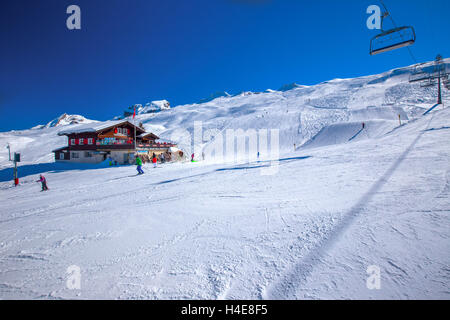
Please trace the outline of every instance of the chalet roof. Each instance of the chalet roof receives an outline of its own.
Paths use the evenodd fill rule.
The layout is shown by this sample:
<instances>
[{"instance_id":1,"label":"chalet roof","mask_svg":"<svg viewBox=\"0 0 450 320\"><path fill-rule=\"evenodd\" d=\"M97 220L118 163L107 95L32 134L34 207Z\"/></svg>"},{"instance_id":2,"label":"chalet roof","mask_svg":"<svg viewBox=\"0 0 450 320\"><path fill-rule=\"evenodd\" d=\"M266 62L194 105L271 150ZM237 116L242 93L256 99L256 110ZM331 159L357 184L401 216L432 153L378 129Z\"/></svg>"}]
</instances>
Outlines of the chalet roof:
<instances>
[{"instance_id":1,"label":"chalet roof","mask_svg":"<svg viewBox=\"0 0 450 320\"><path fill-rule=\"evenodd\" d=\"M66 146L64 147L63 147L52 150L52 152L63 151L64 150L68 150L68 147Z\"/></svg>"},{"instance_id":2,"label":"chalet roof","mask_svg":"<svg viewBox=\"0 0 450 320\"><path fill-rule=\"evenodd\" d=\"M92 123L76 125L58 132L58 135L66 135L79 133L92 132L97 132L127 123L128 124L136 127L136 133L145 133L145 130L133 124L127 120L117 120L115 121L107 121L95 123Z\"/></svg>"},{"instance_id":3,"label":"chalet roof","mask_svg":"<svg viewBox=\"0 0 450 320\"><path fill-rule=\"evenodd\" d=\"M152 133L147 132L147 133L145 132L137 136L139 138L152 138L156 140L157 139L159 139L159 137Z\"/></svg>"}]
</instances>

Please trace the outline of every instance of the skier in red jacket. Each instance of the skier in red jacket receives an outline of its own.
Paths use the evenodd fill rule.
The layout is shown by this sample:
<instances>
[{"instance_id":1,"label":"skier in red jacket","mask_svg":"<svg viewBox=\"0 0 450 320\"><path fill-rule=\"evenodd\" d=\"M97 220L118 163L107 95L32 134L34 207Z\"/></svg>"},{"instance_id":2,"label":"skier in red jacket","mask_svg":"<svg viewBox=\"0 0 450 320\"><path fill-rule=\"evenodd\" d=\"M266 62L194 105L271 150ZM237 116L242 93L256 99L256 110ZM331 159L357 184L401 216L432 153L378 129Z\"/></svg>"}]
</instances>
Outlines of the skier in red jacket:
<instances>
[{"instance_id":1,"label":"skier in red jacket","mask_svg":"<svg viewBox=\"0 0 450 320\"><path fill-rule=\"evenodd\" d=\"M40 178L40 179L35 182L41 182L42 188L41 192L42 191L44 191L48 190L47 183L46 184L46 179L41 173Z\"/></svg>"},{"instance_id":2,"label":"skier in red jacket","mask_svg":"<svg viewBox=\"0 0 450 320\"><path fill-rule=\"evenodd\" d=\"M157 158L155 154L153 154L152 161L152 162L154 166L155 169L157 166Z\"/></svg>"}]
</instances>

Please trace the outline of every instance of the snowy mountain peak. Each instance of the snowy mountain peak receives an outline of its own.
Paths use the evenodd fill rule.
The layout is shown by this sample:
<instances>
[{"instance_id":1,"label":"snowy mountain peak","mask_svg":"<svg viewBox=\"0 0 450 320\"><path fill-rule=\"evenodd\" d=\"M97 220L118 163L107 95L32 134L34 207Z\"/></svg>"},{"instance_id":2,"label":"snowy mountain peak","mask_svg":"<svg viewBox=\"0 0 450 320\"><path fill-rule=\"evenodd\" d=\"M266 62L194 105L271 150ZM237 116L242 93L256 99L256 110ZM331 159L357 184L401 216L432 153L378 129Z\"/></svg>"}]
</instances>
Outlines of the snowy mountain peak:
<instances>
[{"instance_id":1,"label":"snowy mountain peak","mask_svg":"<svg viewBox=\"0 0 450 320\"><path fill-rule=\"evenodd\" d=\"M48 123L44 126L38 126L33 128L43 128L43 127L47 128L56 127L75 124L89 123L96 122L95 120L91 120L84 117L85 116L77 115L68 115L66 112L59 117L54 119Z\"/></svg>"},{"instance_id":2,"label":"snowy mountain peak","mask_svg":"<svg viewBox=\"0 0 450 320\"><path fill-rule=\"evenodd\" d=\"M170 110L170 102L166 100L156 100L145 104L144 106L141 104L136 104L132 106L128 107L128 108L124 113L124 117L128 117L132 116L135 109L137 115L149 114L156 113L166 110ZM113 119L122 119L123 117L116 117Z\"/></svg>"},{"instance_id":3,"label":"snowy mountain peak","mask_svg":"<svg viewBox=\"0 0 450 320\"><path fill-rule=\"evenodd\" d=\"M158 112L164 110L168 110L170 109L170 105L169 101L165 100L155 100L147 104L139 110L139 114L145 113Z\"/></svg>"}]
</instances>

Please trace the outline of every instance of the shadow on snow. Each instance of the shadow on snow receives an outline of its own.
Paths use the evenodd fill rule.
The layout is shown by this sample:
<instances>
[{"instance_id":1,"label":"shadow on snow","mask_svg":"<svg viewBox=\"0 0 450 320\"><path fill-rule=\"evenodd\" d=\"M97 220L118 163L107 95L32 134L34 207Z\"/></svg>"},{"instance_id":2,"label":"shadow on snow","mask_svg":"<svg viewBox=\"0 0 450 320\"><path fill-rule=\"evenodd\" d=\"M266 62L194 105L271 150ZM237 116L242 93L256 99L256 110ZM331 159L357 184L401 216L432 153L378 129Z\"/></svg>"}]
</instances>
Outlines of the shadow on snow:
<instances>
[{"instance_id":1,"label":"shadow on snow","mask_svg":"<svg viewBox=\"0 0 450 320\"><path fill-rule=\"evenodd\" d=\"M289 162L303 160L310 158L312 156L305 156L301 157L282 158L277 160L270 160L258 161L254 162L244 165L233 166L225 168L221 168L213 170L209 172L179 178L162 181L154 184L165 184L196 177L203 176L216 172L231 171L238 170L257 169L271 166L273 162ZM263 164L261 165L254 165L256 164Z\"/></svg>"},{"instance_id":2,"label":"shadow on snow","mask_svg":"<svg viewBox=\"0 0 450 320\"><path fill-rule=\"evenodd\" d=\"M18 165L18 175L19 179L28 176L33 175L37 175L42 173L49 172L55 173L73 170L85 170L105 168L109 166L103 163L95 164L85 164L63 163L55 162L53 163L47 163ZM0 182L10 181L13 180L14 168L12 167L0 169Z\"/></svg>"}]
</instances>

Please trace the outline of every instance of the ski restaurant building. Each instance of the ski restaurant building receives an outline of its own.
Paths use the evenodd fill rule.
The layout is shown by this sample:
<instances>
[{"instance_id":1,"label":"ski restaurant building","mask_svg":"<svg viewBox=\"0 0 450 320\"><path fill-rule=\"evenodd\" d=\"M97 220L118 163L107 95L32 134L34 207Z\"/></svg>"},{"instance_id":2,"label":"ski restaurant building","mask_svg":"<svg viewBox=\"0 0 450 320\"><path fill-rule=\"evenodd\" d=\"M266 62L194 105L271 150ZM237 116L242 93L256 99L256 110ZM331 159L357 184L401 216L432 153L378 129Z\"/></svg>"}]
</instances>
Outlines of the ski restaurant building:
<instances>
[{"instance_id":1,"label":"ski restaurant building","mask_svg":"<svg viewBox=\"0 0 450 320\"><path fill-rule=\"evenodd\" d=\"M68 146L53 150L56 161L65 162L88 163L99 163L109 158L119 164L133 164L135 161L135 154L148 157L154 154L158 156L163 153L167 153L171 147L177 147L173 144L164 142L155 142L160 138L152 133L146 133L144 129L126 120L110 121L77 125L69 129L60 131L58 135L68 137ZM134 135L136 131L136 149L134 142Z\"/></svg>"}]
</instances>

